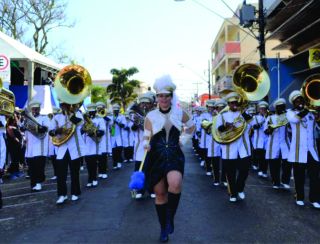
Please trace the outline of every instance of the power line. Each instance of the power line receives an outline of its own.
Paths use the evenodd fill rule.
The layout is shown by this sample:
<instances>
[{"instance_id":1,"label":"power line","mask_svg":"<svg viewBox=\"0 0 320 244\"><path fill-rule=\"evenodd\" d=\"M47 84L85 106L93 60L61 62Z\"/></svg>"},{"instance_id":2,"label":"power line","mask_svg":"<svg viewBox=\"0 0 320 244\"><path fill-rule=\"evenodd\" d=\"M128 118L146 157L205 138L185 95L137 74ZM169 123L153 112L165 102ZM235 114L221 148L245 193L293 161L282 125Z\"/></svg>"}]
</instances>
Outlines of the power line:
<instances>
[{"instance_id":1,"label":"power line","mask_svg":"<svg viewBox=\"0 0 320 244\"><path fill-rule=\"evenodd\" d=\"M227 18L224 17L215 11L209 8L203 4L199 2L196 0L192 0L193 2L210 12L223 19L224 20L225 20L233 25L238 27L242 30L249 35L256 39L257 38L250 29L250 32L249 32L245 29L241 27L239 27L240 26L235 24Z\"/></svg>"}]
</instances>

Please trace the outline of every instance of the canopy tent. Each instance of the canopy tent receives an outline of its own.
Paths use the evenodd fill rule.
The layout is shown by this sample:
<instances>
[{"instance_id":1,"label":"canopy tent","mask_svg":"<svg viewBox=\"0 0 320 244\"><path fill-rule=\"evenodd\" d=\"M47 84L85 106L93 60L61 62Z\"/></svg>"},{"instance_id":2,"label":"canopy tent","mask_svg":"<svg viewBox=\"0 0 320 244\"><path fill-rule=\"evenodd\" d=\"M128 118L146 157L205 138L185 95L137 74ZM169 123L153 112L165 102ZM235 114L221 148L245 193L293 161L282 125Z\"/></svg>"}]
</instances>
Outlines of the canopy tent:
<instances>
[{"instance_id":1,"label":"canopy tent","mask_svg":"<svg viewBox=\"0 0 320 244\"><path fill-rule=\"evenodd\" d=\"M4 53L13 60L27 60L40 65L42 68L50 70L59 70L63 67L50 59L37 52L5 34L2 32L0 32L0 49L1 53Z\"/></svg>"}]
</instances>

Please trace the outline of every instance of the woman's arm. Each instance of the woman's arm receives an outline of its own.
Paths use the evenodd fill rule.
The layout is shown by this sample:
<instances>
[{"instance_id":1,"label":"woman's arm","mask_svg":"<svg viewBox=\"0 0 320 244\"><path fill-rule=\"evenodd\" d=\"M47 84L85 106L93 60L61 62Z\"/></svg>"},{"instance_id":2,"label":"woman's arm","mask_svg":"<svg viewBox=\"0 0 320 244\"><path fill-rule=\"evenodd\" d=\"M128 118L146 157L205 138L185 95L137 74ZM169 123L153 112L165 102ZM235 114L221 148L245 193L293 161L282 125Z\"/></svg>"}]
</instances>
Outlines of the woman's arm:
<instances>
[{"instance_id":1,"label":"woman's arm","mask_svg":"<svg viewBox=\"0 0 320 244\"><path fill-rule=\"evenodd\" d=\"M152 134L152 125L149 119L146 116L144 123L144 132L143 141L144 149L149 151L150 149L150 141Z\"/></svg>"},{"instance_id":2,"label":"woman's arm","mask_svg":"<svg viewBox=\"0 0 320 244\"><path fill-rule=\"evenodd\" d=\"M189 116L189 114L187 112L183 111L182 123L185 125L186 129L185 128L185 133L190 134L192 134L195 129L195 125L193 120L191 116Z\"/></svg>"}]
</instances>

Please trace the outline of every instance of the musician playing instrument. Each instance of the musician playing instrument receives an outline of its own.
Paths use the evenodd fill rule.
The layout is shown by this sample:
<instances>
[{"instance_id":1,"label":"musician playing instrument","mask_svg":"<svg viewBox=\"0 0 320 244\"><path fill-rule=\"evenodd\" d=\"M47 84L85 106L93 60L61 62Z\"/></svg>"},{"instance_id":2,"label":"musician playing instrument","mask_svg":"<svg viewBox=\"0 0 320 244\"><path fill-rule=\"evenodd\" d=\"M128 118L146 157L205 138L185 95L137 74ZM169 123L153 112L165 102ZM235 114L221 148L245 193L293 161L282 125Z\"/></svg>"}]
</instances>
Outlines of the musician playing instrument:
<instances>
[{"instance_id":1,"label":"musician playing instrument","mask_svg":"<svg viewBox=\"0 0 320 244\"><path fill-rule=\"evenodd\" d=\"M288 122L286 116L286 101L284 98L280 98L274 101L273 106L275 109L275 114L269 115L265 122L264 127L264 131L268 138L266 146L266 158L269 162L271 176L274 189L279 189L281 185L285 189L290 189L289 182L290 184L291 171L292 167L287 161L288 154L290 142L288 135ZM281 183L280 180L280 176L281 166L282 168L282 172Z\"/></svg>"},{"instance_id":2,"label":"musician playing instrument","mask_svg":"<svg viewBox=\"0 0 320 244\"><path fill-rule=\"evenodd\" d=\"M268 103L264 101L260 101L257 106L258 114L253 116L253 118L251 124L254 131L253 136L253 151L254 165L258 164L258 176L265 178L269 177L268 176L267 174L268 170L268 163L265 159L265 147L267 139L267 138L264 132L264 124L268 115L268 108L269 104Z\"/></svg>"},{"instance_id":3,"label":"musician playing instrument","mask_svg":"<svg viewBox=\"0 0 320 244\"><path fill-rule=\"evenodd\" d=\"M309 198L310 202L314 208L320 208L319 181L319 155L316 146L314 135L314 130L316 122L314 116L305 106L305 99L300 91L294 89L289 96L289 102L293 105L293 109L288 110L286 114L292 130L292 138L289 149L288 162L293 163L293 169L296 194L296 204L299 206L304 206L304 194L305 174L306 170L308 172L310 188L309 189Z\"/></svg>"},{"instance_id":4,"label":"musician playing instrument","mask_svg":"<svg viewBox=\"0 0 320 244\"><path fill-rule=\"evenodd\" d=\"M213 172L214 174L214 181L213 185L215 186L219 186L221 181L225 187L227 184L225 173L225 169L224 166L220 167L221 159L221 147L220 143L216 142L211 135L211 140L209 141L208 152L208 157L212 158L211 160ZM225 100L224 99L220 99L215 102L215 109L216 115L225 108L227 104ZM220 170L221 168L221 172L220 174Z\"/></svg>"},{"instance_id":5,"label":"musician playing instrument","mask_svg":"<svg viewBox=\"0 0 320 244\"><path fill-rule=\"evenodd\" d=\"M230 197L229 202L237 202L237 197L242 200L245 199L245 194L244 192L245 184L248 174L250 163L250 159L251 151L249 137L250 124L245 121L249 121L253 118L244 112L240 111L240 102L239 104L240 97L238 93L234 92L230 92L225 98L227 102L229 107L228 111L221 112L217 117L216 128L219 132L224 133L232 131L241 126L245 126L243 134L236 139L221 145L222 155L222 163L224 164Z\"/></svg>"},{"instance_id":6,"label":"musician playing instrument","mask_svg":"<svg viewBox=\"0 0 320 244\"><path fill-rule=\"evenodd\" d=\"M205 148L205 165L206 175L208 176L212 176L212 146L214 146L213 139L211 135L211 129L210 131L211 125L209 129L202 128L204 132L205 136L206 143L204 144ZM211 123L214 115L215 117L215 100L207 100L206 102L207 112L201 116L202 121L206 120L207 122ZM201 134L201 138L202 140L202 136Z\"/></svg>"},{"instance_id":7,"label":"musician playing instrument","mask_svg":"<svg viewBox=\"0 0 320 244\"><path fill-rule=\"evenodd\" d=\"M111 154L112 150L111 145L111 137L110 133L111 127L111 118L107 113L107 111L105 103L101 102L97 102L96 105L97 116L99 116L104 119L106 129L105 133L102 137L101 142L104 147L104 148L101 155L98 155L98 177L101 179L107 179L108 175L107 173L108 171L108 154Z\"/></svg>"},{"instance_id":8,"label":"musician playing instrument","mask_svg":"<svg viewBox=\"0 0 320 244\"><path fill-rule=\"evenodd\" d=\"M200 127L197 127L197 131L199 139L199 147L200 165L202 167L207 167L206 161L208 146L207 146L209 138L212 136L208 134L204 128L202 128L201 124L204 120L211 121L212 119L211 111L213 111L214 106L211 106L211 108L207 106L205 107L207 108L203 108L203 112L201 113L199 121L200 123ZM211 172L209 164L208 163L208 168L209 168L207 172Z\"/></svg>"},{"instance_id":9,"label":"musician playing instrument","mask_svg":"<svg viewBox=\"0 0 320 244\"><path fill-rule=\"evenodd\" d=\"M176 87L169 75L164 75L156 80L154 86L157 96L159 108L148 113L145 120L144 129L144 146L149 151L146 158L145 163L146 180L149 187L154 190L156 195L155 204L158 217L161 229L160 238L160 242L168 242L168 235L174 232L174 217L179 204L181 193L182 179L184 171L184 165L185 159L179 143L180 135L184 125L186 126L185 133L190 134L190 138L195 127L191 117L177 106L177 99L174 91Z\"/></svg>"},{"instance_id":10,"label":"musician playing instrument","mask_svg":"<svg viewBox=\"0 0 320 244\"><path fill-rule=\"evenodd\" d=\"M133 123L130 119L129 116L129 111L126 111L125 115L126 121L126 125L123 130L123 147L124 163L129 163L133 162L134 146L134 138L133 133L131 129L131 127Z\"/></svg>"},{"instance_id":11,"label":"musician playing instrument","mask_svg":"<svg viewBox=\"0 0 320 244\"><path fill-rule=\"evenodd\" d=\"M86 151L85 160L87 165L88 175L88 180L87 187L95 187L98 185L97 174L98 163L99 155L102 155L102 153L105 153L106 146L104 145L105 141L101 140L103 135L105 134L106 128L103 118L96 116L96 104L89 104L85 107L87 108L87 112L84 116L84 124L81 129L86 145L89 150Z\"/></svg>"},{"instance_id":12,"label":"musician playing instrument","mask_svg":"<svg viewBox=\"0 0 320 244\"><path fill-rule=\"evenodd\" d=\"M6 146L5 142L4 137L6 130L5 131L6 121L5 116L1 115L0 116L0 153L1 151L0 160L0 178L1 180L4 173L5 161L6 150ZM1 210L3 204L2 197L2 193L0 188L0 208Z\"/></svg>"},{"instance_id":13,"label":"musician playing instrument","mask_svg":"<svg viewBox=\"0 0 320 244\"><path fill-rule=\"evenodd\" d=\"M112 105L113 111L112 125L111 138L112 151L113 165L113 169L120 169L122 166L123 159L122 155L123 147L123 131L125 126L126 128L126 121L125 117L121 114L119 113L120 111L120 105L116 104Z\"/></svg>"},{"instance_id":14,"label":"musician playing instrument","mask_svg":"<svg viewBox=\"0 0 320 244\"><path fill-rule=\"evenodd\" d=\"M154 100L150 93L145 93L138 96L137 104L130 108L131 120L133 120L133 124L131 127L134 137L134 156L133 156L135 164L134 171L138 171L143 160L145 151L143 143L144 129L144 119L147 113L153 109ZM145 193L145 189L137 191L135 195L135 199L141 199ZM150 195L151 198L155 198L155 194L151 190Z\"/></svg>"},{"instance_id":15,"label":"musician playing instrument","mask_svg":"<svg viewBox=\"0 0 320 244\"><path fill-rule=\"evenodd\" d=\"M47 116L40 115L40 111L41 103L35 100L29 102L28 106L31 110L31 114L25 114L25 124L21 127L21 131L25 131L26 143L26 150L25 155L26 159L29 169L31 188L34 191L39 191L43 189L41 183L45 181L45 163L48 156L48 133L47 133L50 122Z\"/></svg>"},{"instance_id":16,"label":"musician playing instrument","mask_svg":"<svg viewBox=\"0 0 320 244\"><path fill-rule=\"evenodd\" d=\"M59 104L62 111L62 114L56 114L53 119L50 128L50 132L49 132L51 136L62 136L65 130L74 127L74 132L70 135L69 139L56 147L57 171L57 188L58 200L55 202L58 204L62 204L68 199L67 194L67 184L68 166L70 170L71 180L71 201L77 201L81 193L80 186L80 166L82 158L86 153L87 148L84 140L81 134L81 130L83 123L83 116L79 110L78 111L78 106L72 105L63 102Z\"/></svg>"}]
</instances>

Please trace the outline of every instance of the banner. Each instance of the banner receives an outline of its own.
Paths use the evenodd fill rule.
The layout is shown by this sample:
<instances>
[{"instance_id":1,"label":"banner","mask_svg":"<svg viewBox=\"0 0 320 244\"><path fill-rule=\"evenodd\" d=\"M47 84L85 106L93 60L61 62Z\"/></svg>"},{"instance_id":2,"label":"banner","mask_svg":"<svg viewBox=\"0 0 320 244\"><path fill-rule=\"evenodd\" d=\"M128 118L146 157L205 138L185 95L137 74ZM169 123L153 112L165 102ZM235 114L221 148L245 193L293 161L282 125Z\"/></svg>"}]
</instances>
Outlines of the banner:
<instances>
[{"instance_id":1,"label":"banner","mask_svg":"<svg viewBox=\"0 0 320 244\"><path fill-rule=\"evenodd\" d=\"M309 67L312 68L319 66L320 66L320 50L319 48L315 48L313 49L309 49Z\"/></svg>"}]
</instances>

